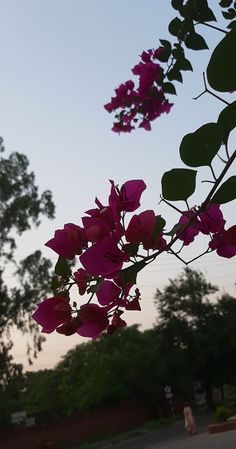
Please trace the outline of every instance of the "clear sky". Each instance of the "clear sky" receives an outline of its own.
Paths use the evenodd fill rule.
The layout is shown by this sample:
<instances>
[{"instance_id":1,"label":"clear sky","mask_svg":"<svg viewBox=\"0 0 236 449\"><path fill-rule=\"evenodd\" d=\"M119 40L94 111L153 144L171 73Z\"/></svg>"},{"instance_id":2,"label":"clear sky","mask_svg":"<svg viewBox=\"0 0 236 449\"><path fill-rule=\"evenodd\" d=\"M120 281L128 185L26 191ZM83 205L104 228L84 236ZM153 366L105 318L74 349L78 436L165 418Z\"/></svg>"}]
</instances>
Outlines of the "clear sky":
<instances>
[{"instance_id":1,"label":"clear sky","mask_svg":"<svg viewBox=\"0 0 236 449\"><path fill-rule=\"evenodd\" d=\"M194 67L194 73L187 72L184 77L184 84L178 86L178 97L171 98L175 104L170 114L162 117L154 123L152 133L139 130L129 135L117 135L111 132L112 118L102 107L109 101L115 87L131 77L130 69L136 64L143 49L159 47L158 38L169 38L167 27L174 14L169 1L122 0L118 3L110 0L10 0L1 2L0 50L1 60L0 85L0 133L4 137L7 150L24 152L29 158L32 170L36 173L37 181L41 189L51 188L56 205L56 218L53 222L43 221L39 230L32 230L18 240L17 258L20 258L39 248L55 262L56 255L42 245L52 237L55 229L63 227L64 223L72 222L80 224L80 218L85 210L93 207L95 195L105 202L109 191L109 178L120 184L129 179L144 179L148 187L143 196L142 209L153 208L163 214L169 224L169 228L174 224L172 211L158 206L161 176L165 170L182 166L178 153L179 144L184 134L195 130L205 122L216 120L223 106L212 97L203 96L196 102L191 99L203 90L202 77L210 52L188 52ZM182 266L179 261L163 255L139 279L142 296L143 311L126 314L128 323L139 322L145 329L154 323L156 316L153 300L155 287L162 288L169 279L180 273ZM200 268L212 283L216 283L220 288L234 294L235 270L236 264L234 260L220 259L214 254L193 264L193 268ZM81 341L80 336L64 337L57 334L48 337L44 349L33 369L52 367L67 350ZM14 355L17 362L25 363L25 344L16 331ZM223 208L229 224L235 224L236 214L234 204ZM202 29L213 47L221 36L215 32ZM203 198L206 187L193 197L191 204L199 204ZM202 169L198 180L205 179L210 175ZM201 247L202 242L190 251L193 257Z\"/></svg>"}]
</instances>

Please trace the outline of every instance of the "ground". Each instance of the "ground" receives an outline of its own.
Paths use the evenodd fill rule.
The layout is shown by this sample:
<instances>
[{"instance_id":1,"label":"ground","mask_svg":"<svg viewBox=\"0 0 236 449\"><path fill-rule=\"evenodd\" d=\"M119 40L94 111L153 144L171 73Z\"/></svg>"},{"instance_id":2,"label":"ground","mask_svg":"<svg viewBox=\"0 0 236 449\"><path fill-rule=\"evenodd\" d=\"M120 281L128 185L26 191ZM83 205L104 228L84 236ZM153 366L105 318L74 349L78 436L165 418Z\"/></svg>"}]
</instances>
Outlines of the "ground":
<instances>
[{"instance_id":1,"label":"ground","mask_svg":"<svg viewBox=\"0 0 236 449\"><path fill-rule=\"evenodd\" d=\"M186 435L183 422L178 422L167 428L153 432L150 434L141 436L115 444L109 443L102 448L106 449L114 447L114 449L236 449L236 430L217 434L209 434L207 431L207 425L209 422L209 417L202 417L197 419L198 429L198 434L193 436Z\"/></svg>"}]
</instances>

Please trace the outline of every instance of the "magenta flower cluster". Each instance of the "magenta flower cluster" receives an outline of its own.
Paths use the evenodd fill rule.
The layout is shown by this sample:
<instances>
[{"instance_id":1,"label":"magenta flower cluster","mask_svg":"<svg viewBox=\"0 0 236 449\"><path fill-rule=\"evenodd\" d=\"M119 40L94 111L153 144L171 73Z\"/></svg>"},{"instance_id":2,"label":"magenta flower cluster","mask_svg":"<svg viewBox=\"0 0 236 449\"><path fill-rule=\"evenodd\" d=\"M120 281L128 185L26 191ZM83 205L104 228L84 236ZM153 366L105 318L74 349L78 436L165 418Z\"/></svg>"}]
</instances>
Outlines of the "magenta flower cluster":
<instances>
[{"instance_id":1,"label":"magenta flower cluster","mask_svg":"<svg viewBox=\"0 0 236 449\"><path fill-rule=\"evenodd\" d=\"M207 209L202 211L196 216L197 209L194 209L184 212L179 221L180 226L190 224L183 230L179 229L178 236L179 240L183 241L183 245L186 246L193 242L195 237L200 233L210 236L209 248L216 251L219 256L230 258L236 255L236 224L227 230L225 228L225 221L219 204L210 204Z\"/></svg>"},{"instance_id":2,"label":"magenta flower cluster","mask_svg":"<svg viewBox=\"0 0 236 449\"><path fill-rule=\"evenodd\" d=\"M60 334L69 335L77 333L81 336L95 338L104 330L111 333L125 326L126 322L121 317L126 310L141 310L140 303L140 293L138 288L134 288L135 280L132 276L124 276L124 272L131 269L137 274L136 265L142 263L142 269L150 259L150 251L155 252L168 250L169 245L164 237L163 228L163 219L152 210L146 210L138 214L134 214L126 225L126 214L137 210L140 205L140 198L146 186L143 180L130 180L123 184L120 188L112 181L107 205L103 205L96 199L96 207L87 211L86 216L82 218L82 227L75 224L66 224L63 229L57 230L54 237L45 244L64 259L72 260L78 255L82 266L69 275L62 276L60 280L61 289L52 297L45 299L38 307L33 316L34 320L42 326L42 331L49 334L55 330ZM225 222L219 204L211 204L204 208L188 210L183 212L176 227L176 237L186 246L193 242L195 237L200 233L210 236L209 251L216 251L220 256L229 258L236 255L236 225L225 231ZM77 306L71 298L71 289L72 285L77 286L80 296L90 295L87 303ZM129 267L125 270L127 262ZM142 254L138 254L141 248Z\"/></svg>"},{"instance_id":3,"label":"magenta flower cluster","mask_svg":"<svg viewBox=\"0 0 236 449\"><path fill-rule=\"evenodd\" d=\"M164 76L163 70L158 62L158 57L163 50L163 46L155 50L144 51L141 56L141 61L132 70L133 75L138 76L138 84L136 88L133 81L129 80L119 86L115 91L115 95L104 107L109 113L114 112L116 113L112 130L117 133L124 132L130 132L138 126L147 130L151 130L151 122L164 113L169 113L172 105L166 98L164 93L161 87Z\"/></svg>"},{"instance_id":4,"label":"magenta flower cluster","mask_svg":"<svg viewBox=\"0 0 236 449\"><path fill-rule=\"evenodd\" d=\"M156 236L154 232L158 218L153 211L149 210L133 216L125 228L125 215L130 212L134 212L140 205L140 199L143 191L147 188L143 180L132 180L127 182L119 188L111 180L111 188L107 206L102 205L96 198L96 208L86 211L87 215L82 218L82 227L75 224L66 224L63 229L57 230L53 238L47 242L46 246L52 249L60 256L71 261L78 255L82 266L67 279L62 280L62 287L64 282L64 289L54 296L43 301L33 315L34 320L38 322L42 327L43 332L49 333L55 330L59 333L66 335L77 333L81 336L95 338L105 329L110 333L127 324L121 317L125 310L141 310L140 303L140 293L138 289L131 293L134 283L123 279L121 271L125 263L135 263L135 258L130 255L130 246L134 243L153 250L163 248L167 244L160 231ZM88 302L75 309L70 305L70 288L72 284L77 285L80 295L87 293L92 293ZM92 303L93 298L97 301Z\"/></svg>"}]
</instances>

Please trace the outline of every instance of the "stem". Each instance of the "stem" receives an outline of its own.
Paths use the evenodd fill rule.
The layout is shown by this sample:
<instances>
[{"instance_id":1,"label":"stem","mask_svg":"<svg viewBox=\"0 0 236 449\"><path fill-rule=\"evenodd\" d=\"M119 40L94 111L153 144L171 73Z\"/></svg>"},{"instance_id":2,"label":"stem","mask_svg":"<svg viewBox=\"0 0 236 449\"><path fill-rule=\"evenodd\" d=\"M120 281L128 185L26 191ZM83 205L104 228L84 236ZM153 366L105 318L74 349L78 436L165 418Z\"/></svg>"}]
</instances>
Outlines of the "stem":
<instances>
[{"instance_id":1,"label":"stem","mask_svg":"<svg viewBox=\"0 0 236 449\"><path fill-rule=\"evenodd\" d=\"M184 263L186 266L188 262L187 262L183 259L176 253L171 249L170 248L170 253L173 255L183 263Z\"/></svg>"},{"instance_id":2,"label":"stem","mask_svg":"<svg viewBox=\"0 0 236 449\"><path fill-rule=\"evenodd\" d=\"M176 211L181 214L183 213L182 211L172 204L170 203L161 196L161 201L162 201L172 208Z\"/></svg>"},{"instance_id":3,"label":"stem","mask_svg":"<svg viewBox=\"0 0 236 449\"><path fill-rule=\"evenodd\" d=\"M217 178L215 174L211 163L210 166L210 167L212 175L215 181L217 180Z\"/></svg>"},{"instance_id":4,"label":"stem","mask_svg":"<svg viewBox=\"0 0 236 449\"><path fill-rule=\"evenodd\" d=\"M202 180L201 183L210 183L214 184L215 182L216 181L208 180Z\"/></svg>"},{"instance_id":5,"label":"stem","mask_svg":"<svg viewBox=\"0 0 236 449\"><path fill-rule=\"evenodd\" d=\"M222 180L230 167L236 158L236 149L229 159L227 163L221 173L219 177L215 183L213 187L209 193L207 197L202 206L203 206L201 210L200 211L204 208L204 206L208 204L211 198L214 194Z\"/></svg>"},{"instance_id":6,"label":"stem","mask_svg":"<svg viewBox=\"0 0 236 449\"><path fill-rule=\"evenodd\" d=\"M221 161L222 162L225 164L228 162L225 160L217 153L217 156Z\"/></svg>"},{"instance_id":7,"label":"stem","mask_svg":"<svg viewBox=\"0 0 236 449\"><path fill-rule=\"evenodd\" d=\"M236 158L236 149L225 166L222 171L211 190L210 191L205 200L190 220L181 228L181 232L189 227L196 218L205 208L209 203L211 199L216 191L219 185L229 169ZM171 249L173 245L178 239L178 232L175 237L172 239L170 243L166 245L163 249L159 250L155 253L151 255L146 257L144 260L147 262L154 260L161 254L164 252L171 250Z\"/></svg>"},{"instance_id":8,"label":"stem","mask_svg":"<svg viewBox=\"0 0 236 449\"><path fill-rule=\"evenodd\" d=\"M204 255L210 252L211 252L213 251L209 251L209 248L203 252L189 261L185 263L187 264L185 265L187 265L198 259Z\"/></svg>"},{"instance_id":9,"label":"stem","mask_svg":"<svg viewBox=\"0 0 236 449\"><path fill-rule=\"evenodd\" d=\"M203 71L203 75L204 87L205 87L204 91L197 96L192 98L194 99L192 100L197 100L203 95L206 93L208 93L216 98L220 101L221 101L225 104L229 105L230 103L225 100L224 99L220 97L216 94L208 89L205 76L205 74Z\"/></svg>"},{"instance_id":10,"label":"stem","mask_svg":"<svg viewBox=\"0 0 236 449\"><path fill-rule=\"evenodd\" d=\"M209 24L205 22L198 22L193 25L195 26L199 24L204 25L211 28L216 30L225 34L229 34L228 33L227 31L215 26Z\"/></svg>"},{"instance_id":11,"label":"stem","mask_svg":"<svg viewBox=\"0 0 236 449\"><path fill-rule=\"evenodd\" d=\"M230 103L220 97L211 91L207 88L206 92L213 96L224 103L224 104L229 105Z\"/></svg>"},{"instance_id":12,"label":"stem","mask_svg":"<svg viewBox=\"0 0 236 449\"><path fill-rule=\"evenodd\" d=\"M228 143L227 141L225 145L226 155L228 159L230 159L230 155L228 149Z\"/></svg>"}]
</instances>

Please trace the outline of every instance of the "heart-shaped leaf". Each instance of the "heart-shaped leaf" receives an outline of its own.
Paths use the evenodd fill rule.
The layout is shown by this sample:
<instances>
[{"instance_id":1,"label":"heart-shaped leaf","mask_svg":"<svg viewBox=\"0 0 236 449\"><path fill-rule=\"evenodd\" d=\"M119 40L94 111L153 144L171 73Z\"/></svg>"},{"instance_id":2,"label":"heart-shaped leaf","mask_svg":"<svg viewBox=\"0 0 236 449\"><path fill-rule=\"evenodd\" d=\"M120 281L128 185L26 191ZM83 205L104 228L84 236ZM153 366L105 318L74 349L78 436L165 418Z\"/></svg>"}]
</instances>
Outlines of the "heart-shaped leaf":
<instances>
[{"instance_id":1,"label":"heart-shaped leaf","mask_svg":"<svg viewBox=\"0 0 236 449\"><path fill-rule=\"evenodd\" d=\"M231 30L216 47L211 56L207 69L207 75L208 81L210 86L217 91L222 92L228 92L236 90L236 68L235 59L236 37L236 27L233 27Z\"/></svg>"},{"instance_id":2,"label":"heart-shaped leaf","mask_svg":"<svg viewBox=\"0 0 236 449\"><path fill-rule=\"evenodd\" d=\"M71 275L71 270L68 263L66 259L61 256L59 256L57 262L55 266L55 273L60 276L65 277L69 277L67 276Z\"/></svg>"},{"instance_id":3,"label":"heart-shaped leaf","mask_svg":"<svg viewBox=\"0 0 236 449\"><path fill-rule=\"evenodd\" d=\"M195 50L199 50L208 49L208 47L205 40L202 36L197 33L191 31L185 40L185 43L186 47Z\"/></svg>"},{"instance_id":4,"label":"heart-shaped leaf","mask_svg":"<svg viewBox=\"0 0 236 449\"><path fill-rule=\"evenodd\" d=\"M182 140L180 147L180 155L183 162L187 165L193 167L206 166L210 166L212 160L215 156L221 146L222 138L222 131L220 126L216 123L207 123L201 127L193 133L186 134Z\"/></svg>"},{"instance_id":5,"label":"heart-shaped leaf","mask_svg":"<svg viewBox=\"0 0 236 449\"><path fill-rule=\"evenodd\" d=\"M162 195L166 200L175 201L182 200L186 200L194 193L196 185L196 170L184 169L178 168L180 169L173 169L167 172L165 172L162 178Z\"/></svg>"},{"instance_id":6,"label":"heart-shaped leaf","mask_svg":"<svg viewBox=\"0 0 236 449\"><path fill-rule=\"evenodd\" d=\"M222 128L222 139L224 144L227 144L228 138L230 133L236 126L236 101L226 107L220 114L218 118L218 123Z\"/></svg>"},{"instance_id":7,"label":"heart-shaped leaf","mask_svg":"<svg viewBox=\"0 0 236 449\"><path fill-rule=\"evenodd\" d=\"M215 194L211 200L212 204L213 203L223 204L231 201L236 199L236 176L232 176L222 184Z\"/></svg>"},{"instance_id":8,"label":"heart-shaped leaf","mask_svg":"<svg viewBox=\"0 0 236 449\"><path fill-rule=\"evenodd\" d=\"M120 272L119 276L122 283L124 285L131 283L132 284L136 284L138 272L142 270L145 266L146 265L144 261L141 261L134 264L129 267L122 270Z\"/></svg>"}]
</instances>

